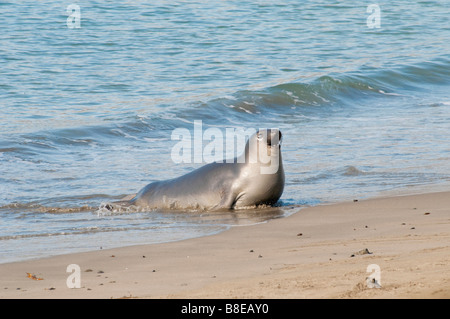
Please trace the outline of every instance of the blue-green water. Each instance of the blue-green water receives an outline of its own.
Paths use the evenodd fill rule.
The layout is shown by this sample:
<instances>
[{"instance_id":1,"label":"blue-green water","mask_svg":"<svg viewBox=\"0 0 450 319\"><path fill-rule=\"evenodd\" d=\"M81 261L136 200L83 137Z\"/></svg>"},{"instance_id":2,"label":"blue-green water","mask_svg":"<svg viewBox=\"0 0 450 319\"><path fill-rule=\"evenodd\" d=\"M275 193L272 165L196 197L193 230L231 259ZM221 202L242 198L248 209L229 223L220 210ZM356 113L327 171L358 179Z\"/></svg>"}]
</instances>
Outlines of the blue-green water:
<instances>
[{"instance_id":1,"label":"blue-green water","mask_svg":"<svg viewBox=\"0 0 450 319\"><path fill-rule=\"evenodd\" d=\"M432 185L436 189L450 189L450 3L446 1L378 1L380 28L370 28L368 3L357 1L129 1L19 1L0 1L1 32L0 43L0 262L4 262L77 251L174 240L210 234L234 225L258 222L288 213L298 206L373 196L392 190L415 190ZM100 204L137 191L151 181L174 177L192 170L198 164L175 164L171 158L171 134L175 128L194 129L193 123L201 120L204 128L246 128L279 127L283 133L283 157L287 181L280 207L274 210L230 214L141 212L129 214L97 214ZM80 28L73 28L66 9L71 3L80 6Z\"/></svg>"}]
</instances>

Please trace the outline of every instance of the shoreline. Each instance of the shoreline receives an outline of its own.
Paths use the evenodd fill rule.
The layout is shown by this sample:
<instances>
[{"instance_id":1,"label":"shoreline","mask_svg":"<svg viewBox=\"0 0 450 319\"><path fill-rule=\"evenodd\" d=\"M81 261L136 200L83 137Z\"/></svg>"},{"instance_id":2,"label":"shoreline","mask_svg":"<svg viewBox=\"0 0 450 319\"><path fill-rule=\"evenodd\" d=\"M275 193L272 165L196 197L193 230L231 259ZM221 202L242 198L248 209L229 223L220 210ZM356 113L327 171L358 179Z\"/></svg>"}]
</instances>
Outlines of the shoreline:
<instances>
[{"instance_id":1,"label":"shoreline","mask_svg":"<svg viewBox=\"0 0 450 319\"><path fill-rule=\"evenodd\" d=\"M0 298L368 298L450 298L450 191L386 197L321 205L304 208L286 217L269 220L265 223L241 227L233 227L217 234L167 243L130 246L78 253L0 264ZM66 282L71 273L66 270L70 264L80 265L80 288L68 289ZM366 270L371 264L379 265L379 289L367 287L366 277L376 275Z\"/></svg>"}]
</instances>

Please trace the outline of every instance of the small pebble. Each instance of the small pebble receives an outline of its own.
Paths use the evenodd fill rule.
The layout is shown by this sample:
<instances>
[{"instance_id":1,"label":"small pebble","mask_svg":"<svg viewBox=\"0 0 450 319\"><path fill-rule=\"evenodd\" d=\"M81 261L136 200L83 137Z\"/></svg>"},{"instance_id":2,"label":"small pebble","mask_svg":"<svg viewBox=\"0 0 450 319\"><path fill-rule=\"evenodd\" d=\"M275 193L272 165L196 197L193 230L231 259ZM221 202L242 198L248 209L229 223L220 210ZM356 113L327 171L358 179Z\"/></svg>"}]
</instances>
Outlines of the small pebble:
<instances>
[{"instance_id":1,"label":"small pebble","mask_svg":"<svg viewBox=\"0 0 450 319\"><path fill-rule=\"evenodd\" d=\"M350 257L355 257L357 255L361 255L372 254L374 253L370 252L367 248L364 249L359 251L351 255Z\"/></svg>"}]
</instances>

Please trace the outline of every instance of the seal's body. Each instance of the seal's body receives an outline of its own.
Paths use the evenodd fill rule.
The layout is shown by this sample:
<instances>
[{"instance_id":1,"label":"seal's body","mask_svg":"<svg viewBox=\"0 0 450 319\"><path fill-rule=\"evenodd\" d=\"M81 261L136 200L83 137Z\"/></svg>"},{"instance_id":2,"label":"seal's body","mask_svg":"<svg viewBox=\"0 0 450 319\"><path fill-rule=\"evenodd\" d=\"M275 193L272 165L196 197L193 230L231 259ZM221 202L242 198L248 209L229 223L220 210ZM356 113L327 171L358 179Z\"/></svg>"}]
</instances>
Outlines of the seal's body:
<instances>
[{"instance_id":1,"label":"seal's body","mask_svg":"<svg viewBox=\"0 0 450 319\"><path fill-rule=\"evenodd\" d=\"M133 198L128 201L116 202L121 205L165 209L181 209L185 208L202 209L231 209L264 204L271 205L276 203L282 195L285 179L281 156L281 132L277 129L260 130L248 139L244 153L232 161L210 163L183 176L169 180L154 182L146 186Z\"/></svg>"}]
</instances>

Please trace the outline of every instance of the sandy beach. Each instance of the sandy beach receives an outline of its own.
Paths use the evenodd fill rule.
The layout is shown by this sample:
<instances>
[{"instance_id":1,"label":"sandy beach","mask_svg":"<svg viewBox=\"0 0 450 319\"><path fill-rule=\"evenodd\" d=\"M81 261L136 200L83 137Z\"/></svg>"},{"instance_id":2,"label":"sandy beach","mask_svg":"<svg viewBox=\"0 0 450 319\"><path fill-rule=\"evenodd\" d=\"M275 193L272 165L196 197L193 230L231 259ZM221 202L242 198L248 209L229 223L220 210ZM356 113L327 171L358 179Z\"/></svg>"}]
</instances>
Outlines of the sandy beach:
<instances>
[{"instance_id":1,"label":"sandy beach","mask_svg":"<svg viewBox=\"0 0 450 319\"><path fill-rule=\"evenodd\" d=\"M0 298L294 298L450 298L450 192L435 193L363 200L305 208L286 218L275 219L263 224L232 228L216 235L162 244L135 246L65 255L0 265ZM73 263L80 267L80 288L68 288L67 280L71 273L66 268Z\"/></svg>"}]
</instances>

